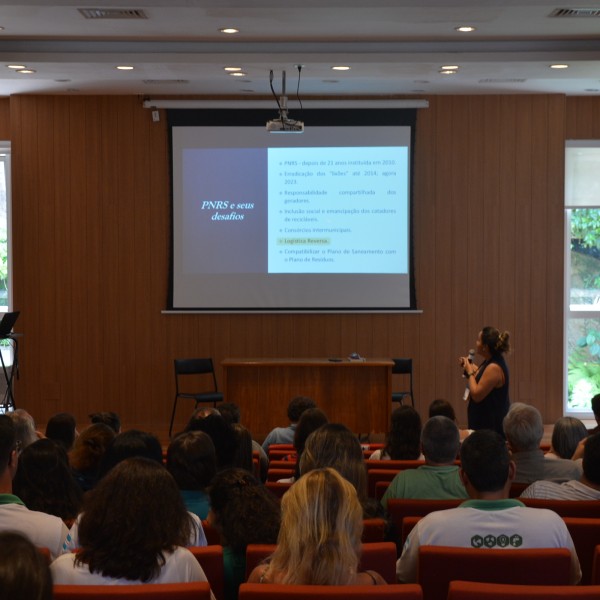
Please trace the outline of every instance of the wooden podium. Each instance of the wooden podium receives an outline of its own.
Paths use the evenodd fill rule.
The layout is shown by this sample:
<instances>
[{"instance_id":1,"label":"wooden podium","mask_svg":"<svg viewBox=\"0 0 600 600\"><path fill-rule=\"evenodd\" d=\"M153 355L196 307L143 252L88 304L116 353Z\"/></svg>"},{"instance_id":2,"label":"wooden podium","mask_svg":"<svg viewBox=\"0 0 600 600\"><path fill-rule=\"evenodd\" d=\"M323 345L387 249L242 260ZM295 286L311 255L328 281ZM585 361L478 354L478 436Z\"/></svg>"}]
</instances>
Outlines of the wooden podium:
<instances>
[{"instance_id":1,"label":"wooden podium","mask_svg":"<svg viewBox=\"0 0 600 600\"><path fill-rule=\"evenodd\" d=\"M227 358L222 363L224 379L223 386L225 401L237 404L241 408L242 422L258 440L262 440L275 427L288 426L287 407L289 400L299 395L311 397L327 415L330 421L343 423L356 433L388 432L391 407L391 383L393 361L389 359L367 359L363 361L312 359Z\"/></svg>"}]
</instances>

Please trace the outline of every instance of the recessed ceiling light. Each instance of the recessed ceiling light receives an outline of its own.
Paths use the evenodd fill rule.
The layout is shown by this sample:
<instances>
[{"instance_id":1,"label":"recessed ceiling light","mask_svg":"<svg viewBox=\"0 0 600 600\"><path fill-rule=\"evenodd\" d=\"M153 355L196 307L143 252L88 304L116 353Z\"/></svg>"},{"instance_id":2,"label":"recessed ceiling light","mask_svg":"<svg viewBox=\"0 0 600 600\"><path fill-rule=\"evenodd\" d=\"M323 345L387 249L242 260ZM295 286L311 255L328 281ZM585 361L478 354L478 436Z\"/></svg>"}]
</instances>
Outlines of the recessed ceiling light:
<instances>
[{"instance_id":1,"label":"recessed ceiling light","mask_svg":"<svg viewBox=\"0 0 600 600\"><path fill-rule=\"evenodd\" d=\"M23 74L32 74L36 72L35 70L26 68L24 69L20 69L16 72Z\"/></svg>"},{"instance_id":2,"label":"recessed ceiling light","mask_svg":"<svg viewBox=\"0 0 600 600\"><path fill-rule=\"evenodd\" d=\"M228 28L223 28L219 29L220 32L226 34L234 34L239 33L239 29L235 28L231 28L227 27Z\"/></svg>"},{"instance_id":3,"label":"recessed ceiling light","mask_svg":"<svg viewBox=\"0 0 600 600\"><path fill-rule=\"evenodd\" d=\"M241 71L242 69L241 67L227 66L223 68L225 69L224 70L228 72L232 72Z\"/></svg>"},{"instance_id":4,"label":"recessed ceiling light","mask_svg":"<svg viewBox=\"0 0 600 600\"><path fill-rule=\"evenodd\" d=\"M134 67L129 65L120 65L115 68L118 70L128 71L134 69Z\"/></svg>"},{"instance_id":5,"label":"recessed ceiling light","mask_svg":"<svg viewBox=\"0 0 600 600\"><path fill-rule=\"evenodd\" d=\"M444 70L458 70L460 66L456 65L444 65L446 66L441 66L441 69Z\"/></svg>"},{"instance_id":6,"label":"recessed ceiling light","mask_svg":"<svg viewBox=\"0 0 600 600\"><path fill-rule=\"evenodd\" d=\"M350 66L338 65L339 66L335 66L331 67L332 70L341 71L347 71L351 69L351 67Z\"/></svg>"},{"instance_id":7,"label":"recessed ceiling light","mask_svg":"<svg viewBox=\"0 0 600 600\"><path fill-rule=\"evenodd\" d=\"M244 72L240 71L236 71L234 72L230 72L229 75L235 77L245 77L247 74Z\"/></svg>"},{"instance_id":8,"label":"recessed ceiling light","mask_svg":"<svg viewBox=\"0 0 600 600\"><path fill-rule=\"evenodd\" d=\"M0 27L0 31L4 31L5 29L5 27L1 26Z\"/></svg>"},{"instance_id":9,"label":"recessed ceiling light","mask_svg":"<svg viewBox=\"0 0 600 600\"><path fill-rule=\"evenodd\" d=\"M26 68L26 66L24 65L13 64L9 64L8 66L7 64L7 68L17 70Z\"/></svg>"},{"instance_id":10,"label":"recessed ceiling light","mask_svg":"<svg viewBox=\"0 0 600 600\"><path fill-rule=\"evenodd\" d=\"M551 67L549 68L556 69L566 69L570 66L567 64L553 64L549 66Z\"/></svg>"},{"instance_id":11,"label":"recessed ceiling light","mask_svg":"<svg viewBox=\"0 0 600 600\"><path fill-rule=\"evenodd\" d=\"M440 70L439 73L445 75L449 75L458 73L457 72L457 70L448 69L446 70Z\"/></svg>"},{"instance_id":12,"label":"recessed ceiling light","mask_svg":"<svg viewBox=\"0 0 600 600\"><path fill-rule=\"evenodd\" d=\"M461 32L472 32L476 30L476 28L472 26L459 26L455 28L456 31Z\"/></svg>"}]
</instances>

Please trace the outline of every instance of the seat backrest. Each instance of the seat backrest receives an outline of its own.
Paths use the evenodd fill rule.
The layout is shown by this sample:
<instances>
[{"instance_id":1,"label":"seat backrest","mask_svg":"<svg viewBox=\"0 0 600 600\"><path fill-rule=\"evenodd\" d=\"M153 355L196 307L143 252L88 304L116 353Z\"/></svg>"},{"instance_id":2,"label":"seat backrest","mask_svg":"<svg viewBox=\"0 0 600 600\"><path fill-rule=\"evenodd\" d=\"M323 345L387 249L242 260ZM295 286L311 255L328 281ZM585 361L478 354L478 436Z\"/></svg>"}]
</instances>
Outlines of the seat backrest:
<instances>
[{"instance_id":1,"label":"seat backrest","mask_svg":"<svg viewBox=\"0 0 600 600\"><path fill-rule=\"evenodd\" d=\"M224 574L223 549L221 545L213 545L201 547L188 547L204 571L209 582L212 590L217 600L224 600Z\"/></svg>"},{"instance_id":2,"label":"seat backrest","mask_svg":"<svg viewBox=\"0 0 600 600\"><path fill-rule=\"evenodd\" d=\"M450 581L456 580L533 585L569 585L571 578L571 552L564 548L511 549L463 548L440 546L422 546L419 550L417 581L423 588L424 600L446 600Z\"/></svg>"},{"instance_id":3,"label":"seat backrest","mask_svg":"<svg viewBox=\"0 0 600 600\"><path fill-rule=\"evenodd\" d=\"M376 469L372 468L367 471L368 495L371 498L376 498L377 482L385 482L390 483L400 471L393 469Z\"/></svg>"},{"instance_id":4,"label":"seat backrest","mask_svg":"<svg viewBox=\"0 0 600 600\"><path fill-rule=\"evenodd\" d=\"M527 498L520 498L521 501L528 506L538 508L546 508L552 510L563 517L600 518L600 502L596 500L555 500Z\"/></svg>"},{"instance_id":5,"label":"seat backrest","mask_svg":"<svg viewBox=\"0 0 600 600\"><path fill-rule=\"evenodd\" d=\"M53 589L53 600L125 600L129 599L150 600L210 600L210 585L206 582L195 582L191 583L124 585L55 585Z\"/></svg>"},{"instance_id":6,"label":"seat backrest","mask_svg":"<svg viewBox=\"0 0 600 600\"><path fill-rule=\"evenodd\" d=\"M282 498L285 493L289 490L293 483L276 482L272 481L265 482L265 487L275 496L280 499Z\"/></svg>"},{"instance_id":7,"label":"seat backrest","mask_svg":"<svg viewBox=\"0 0 600 600\"><path fill-rule=\"evenodd\" d=\"M245 583L240 586L239 593L239 600L349 600L381 599L398 600L422 600L422 592L420 586L413 584L400 584L373 586L354 586L350 585L336 586L261 584L251 584Z\"/></svg>"},{"instance_id":8,"label":"seat backrest","mask_svg":"<svg viewBox=\"0 0 600 600\"><path fill-rule=\"evenodd\" d=\"M392 374L412 374L412 359L407 359L393 358L392 360L394 364L392 367Z\"/></svg>"},{"instance_id":9,"label":"seat backrest","mask_svg":"<svg viewBox=\"0 0 600 600\"><path fill-rule=\"evenodd\" d=\"M295 469L292 465L289 469L275 468L269 468L267 472L267 481L272 482L276 482L282 479L290 478L294 476L295 472Z\"/></svg>"},{"instance_id":10,"label":"seat backrest","mask_svg":"<svg viewBox=\"0 0 600 600\"><path fill-rule=\"evenodd\" d=\"M600 598L600 586L560 586L538 585L521 585L459 581L452 581L450 585L447 600L548 600L595 599Z\"/></svg>"},{"instance_id":11,"label":"seat backrest","mask_svg":"<svg viewBox=\"0 0 600 600\"><path fill-rule=\"evenodd\" d=\"M214 372L213 363L211 358L195 358L191 359L174 359L175 373L178 375L188 375L212 373Z\"/></svg>"},{"instance_id":12,"label":"seat backrest","mask_svg":"<svg viewBox=\"0 0 600 600\"><path fill-rule=\"evenodd\" d=\"M515 498L519 497L524 490L531 484L527 483L512 482L509 492L509 497L514 498Z\"/></svg>"},{"instance_id":13,"label":"seat backrest","mask_svg":"<svg viewBox=\"0 0 600 600\"><path fill-rule=\"evenodd\" d=\"M376 542L374 543L363 543L361 547L361 557L359 565L359 571L370 570L378 572L388 583L396 583L396 571L395 567L397 557L395 544L391 542ZM246 550L246 580L248 578L253 569L270 556L275 550L277 546L274 544L249 544Z\"/></svg>"},{"instance_id":14,"label":"seat backrest","mask_svg":"<svg viewBox=\"0 0 600 600\"><path fill-rule=\"evenodd\" d=\"M362 544L379 542L383 542L386 534L386 521L382 518L371 518L367 519L364 519L363 524Z\"/></svg>"},{"instance_id":15,"label":"seat backrest","mask_svg":"<svg viewBox=\"0 0 600 600\"><path fill-rule=\"evenodd\" d=\"M397 471L415 468L425 465L425 460L378 460L366 459L365 464L368 471L372 469L380 470L384 469Z\"/></svg>"},{"instance_id":16,"label":"seat backrest","mask_svg":"<svg viewBox=\"0 0 600 600\"><path fill-rule=\"evenodd\" d=\"M417 523L422 517L420 516L405 516L402 521L401 538L402 547L403 546L408 536Z\"/></svg>"},{"instance_id":17,"label":"seat backrest","mask_svg":"<svg viewBox=\"0 0 600 600\"><path fill-rule=\"evenodd\" d=\"M377 481L375 485L375 496L376 500L381 501L391 482L387 481Z\"/></svg>"},{"instance_id":18,"label":"seat backrest","mask_svg":"<svg viewBox=\"0 0 600 600\"><path fill-rule=\"evenodd\" d=\"M595 546L593 558L591 578L591 585L600 585L600 544Z\"/></svg>"},{"instance_id":19,"label":"seat backrest","mask_svg":"<svg viewBox=\"0 0 600 600\"><path fill-rule=\"evenodd\" d=\"M563 517L573 541L580 564L582 573L581 585L588 585L592 583L592 576L595 547L600 541L600 519L589 518Z\"/></svg>"},{"instance_id":20,"label":"seat backrest","mask_svg":"<svg viewBox=\"0 0 600 600\"><path fill-rule=\"evenodd\" d=\"M209 523L207 519L202 520L202 525L207 541L207 545L220 545L221 541L219 531L213 526Z\"/></svg>"},{"instance_id":21,"label":"seat backrest","mask_svg":"<svg viewBox=\"0 0 600 600\"><path fill-rule=\"evenodd\" d=\"M398 532L402 532L402 521L405 516L422 516L438 510L443 510L459 506L464 501L460 499L432 500L421 499L389 499L387 503L387 508L388 514L395 527Z\"/></svg>"}]
</instances>

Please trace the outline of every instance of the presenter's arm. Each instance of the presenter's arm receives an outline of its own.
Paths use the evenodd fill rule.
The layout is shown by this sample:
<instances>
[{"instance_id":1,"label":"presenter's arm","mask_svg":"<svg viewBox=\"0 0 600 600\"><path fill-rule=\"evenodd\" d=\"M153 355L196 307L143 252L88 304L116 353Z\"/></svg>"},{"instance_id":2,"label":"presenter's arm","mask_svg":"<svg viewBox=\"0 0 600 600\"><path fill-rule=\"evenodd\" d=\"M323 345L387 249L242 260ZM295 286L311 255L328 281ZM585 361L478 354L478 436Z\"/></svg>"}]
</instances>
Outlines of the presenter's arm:
<instances>
[{"instance_id":1,"label":"presenter's arm","mask_svg":"<svg viewBox=\"0 0 600 600\"><path fill-rule=\"evenodd\" d=\"M504 374L501 368L497 364L493 363L486 367L479 381L476 381L475 377L476 369L472 369L472 371L468 371L469 375L468 379L470 391L470 399L476 403L480 402L486 398L493 389L504 386Z\"/></svg>"}]
</instances>

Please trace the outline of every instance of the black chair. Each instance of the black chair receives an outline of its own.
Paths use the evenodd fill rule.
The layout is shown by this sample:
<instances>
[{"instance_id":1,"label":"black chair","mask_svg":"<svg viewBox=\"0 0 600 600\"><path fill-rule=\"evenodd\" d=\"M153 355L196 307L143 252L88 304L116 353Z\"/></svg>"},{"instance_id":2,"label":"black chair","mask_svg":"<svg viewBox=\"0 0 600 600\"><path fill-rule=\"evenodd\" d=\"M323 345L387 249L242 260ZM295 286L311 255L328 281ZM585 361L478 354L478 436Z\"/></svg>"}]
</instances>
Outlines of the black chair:
<instances>
[{"instance_id":1,"label":"black chair","mask_svg":"<svg viewBox=\"0 0 600 600\"><path fill-rule=\"evenodd\" d=\"M178 398L187 398L195 401L195 408L202 402L212 403L215 408L217 403L224 400L223 393L218 391L216 376L214 370L213 363L211 358L196 358L194 359L174 359L176 390L169 431L169 437L171 436L177 403ZM213 391L197 392L181 391L180 386L180 377L189 376L198 376L211 374Z\"/></svg>"},{"instance_id":2,"label":"black chair","mask_svg":"<svg viewBox=\"0 0 600 600\"><path fill-rule=\"evenodd\" d=\"M398 402L402 404L405 396L410 395L413 408L415 405L413 390L413 376L412 359L392 359L394 363L392 370L392 375L409 375L409 390L403 391L392 392L392 402Z\"/></svg>"}]
</instances>

